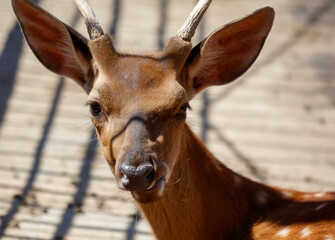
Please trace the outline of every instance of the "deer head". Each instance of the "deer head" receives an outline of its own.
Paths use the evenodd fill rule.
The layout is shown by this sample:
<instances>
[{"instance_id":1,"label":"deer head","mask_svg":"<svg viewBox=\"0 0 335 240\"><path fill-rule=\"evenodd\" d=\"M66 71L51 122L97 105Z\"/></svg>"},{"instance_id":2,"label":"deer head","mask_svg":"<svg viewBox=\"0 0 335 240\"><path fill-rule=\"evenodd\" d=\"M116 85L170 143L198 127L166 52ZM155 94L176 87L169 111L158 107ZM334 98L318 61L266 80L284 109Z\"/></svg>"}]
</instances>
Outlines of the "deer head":
<instances>
[{"instance_id":1,"label":"deer head","mask_svg":"<svg viewBox=\"0 0 335 240\"><path fill-rule=\"evenodd\" d=\"M185 23L175 36L170 39L164 51L148 55L135 55L120 53L114 48L112 36L104 34L91 9L84 0L75 0L85 20L91 40L88 40L76 31L47 12L28 0L12 0L12 5L26 39L33 52L44 66L55 73L72 78L88 93L88 104L92 122L95 127L103 153L114 175L119 188L130 191L136 200L140 202L154 201L162 196L169 181L175 165L181 154L181 142L185 125L186 113L192 98L203 89L209 86L226 84L233 81L245 72L256 59L272 26L275 11L270 7L265 7L242 19L219 28L193 48L190 41L201 18L211 1L200 0Z\"/></svg>"}]
</instances>

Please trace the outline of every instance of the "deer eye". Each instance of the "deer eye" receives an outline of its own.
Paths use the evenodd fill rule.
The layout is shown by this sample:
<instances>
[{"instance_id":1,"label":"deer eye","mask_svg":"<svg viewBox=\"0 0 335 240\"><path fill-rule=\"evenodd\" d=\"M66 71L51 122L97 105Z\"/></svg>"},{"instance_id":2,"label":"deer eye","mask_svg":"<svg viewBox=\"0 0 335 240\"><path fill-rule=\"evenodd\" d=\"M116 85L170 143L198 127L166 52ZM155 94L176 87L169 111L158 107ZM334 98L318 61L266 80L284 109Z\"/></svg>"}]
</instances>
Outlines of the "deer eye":
<instances>
[{"instance_id":1,"label":"deer eye","mask_svg":"<svg viewBox=\"0 0 335 240\"><path fill-rule=\"evenodd\" d=\"M182 105L179 110L177 114L176 113L176 118L182 119L186 118L186 113L187 109L191 109L189 103L185 103L187 104Z\"/></svg>"},{"instance_id":2,"label":"deer eye","mask_svg":"<svg viewBox=\"0 0 335 240\"><path fill-rule=\"evenodd\" d=\"M92 115L95 116L99 115L101 112L101 108L100 104L96 102L93 102L89 104L89 108Z\"/></svg>"}]
</instances>

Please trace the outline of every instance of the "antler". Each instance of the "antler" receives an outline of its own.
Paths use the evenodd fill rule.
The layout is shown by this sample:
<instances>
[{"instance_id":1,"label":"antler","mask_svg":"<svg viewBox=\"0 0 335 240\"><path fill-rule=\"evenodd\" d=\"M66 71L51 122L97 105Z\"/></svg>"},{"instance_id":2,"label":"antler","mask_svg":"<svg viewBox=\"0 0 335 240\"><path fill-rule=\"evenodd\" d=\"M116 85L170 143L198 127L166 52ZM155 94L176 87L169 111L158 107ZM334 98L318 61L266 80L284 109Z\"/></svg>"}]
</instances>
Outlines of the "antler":
<instances>
[{"instance_id":1,"label":"antler","mask_svg":"<svg viewBox=\"0 0 335 240\"><path fill-rule=\"evenodd\" d=\"M183 25L177 32L177 36L182 38L185 41L190 42L192 37L193 37L196 29L203 15L204 14L211 3L211 0L199 0L197 4L194 8L189 16Z\"/></svg>"},{"instance_id":2,"label":"antler","mask_svg":"<svg viewBox=\"0 0 335 240\"><path fill-rule=\"evenodd\" d=\"M103 35L104 35L104 33L99 23L98 22L92 9L85 0L74 0L75 3L77 7L80 11L83 18L84 18L88 33L91 40L95 39Z\"/></svg>"}]
</instances>

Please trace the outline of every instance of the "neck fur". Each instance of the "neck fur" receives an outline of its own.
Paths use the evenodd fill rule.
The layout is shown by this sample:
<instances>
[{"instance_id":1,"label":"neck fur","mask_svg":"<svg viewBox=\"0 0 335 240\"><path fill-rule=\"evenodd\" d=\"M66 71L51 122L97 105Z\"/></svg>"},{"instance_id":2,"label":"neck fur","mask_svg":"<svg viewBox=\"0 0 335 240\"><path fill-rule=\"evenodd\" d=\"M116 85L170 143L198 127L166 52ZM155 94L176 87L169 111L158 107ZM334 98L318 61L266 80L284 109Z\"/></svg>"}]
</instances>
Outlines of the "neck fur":
<instances>
[{"instance_id":1,"label":"neck fur","mask_svg":"<svg viewBox=\"0 0 335 240\"><path fill-rule=\"evenodd\" d=\"M161 239L241 239L248 234L251 224L258 219L265 208L275 207L269 204L274 193L278 195L274 190L261 184L255 183L235 173L216 160L199 139L193 133L186 124L182 140L182 144L181 151L170 180L166 187L164 195L157 201L139 205L150 224L158 240ZM245 232L241 232L241 226L244 226ZM239 228L239 233L234 232ZM231 238L233 234L235 238Z\"/></svg>"}]
</instances>

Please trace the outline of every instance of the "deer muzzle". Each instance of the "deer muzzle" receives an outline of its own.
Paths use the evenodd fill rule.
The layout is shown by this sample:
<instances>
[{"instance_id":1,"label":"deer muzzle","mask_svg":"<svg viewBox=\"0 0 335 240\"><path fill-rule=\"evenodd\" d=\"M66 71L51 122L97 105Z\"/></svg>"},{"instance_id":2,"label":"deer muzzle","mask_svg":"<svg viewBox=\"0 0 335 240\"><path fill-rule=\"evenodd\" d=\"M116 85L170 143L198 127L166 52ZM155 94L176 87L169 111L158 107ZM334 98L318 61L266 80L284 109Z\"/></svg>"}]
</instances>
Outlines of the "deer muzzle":
<instances>
[{"instance_id":1,"label":"deer muzzle","mask_svg":"<svg viewBox=\"0 0 335 240\"><path fill-rule=\"evenodd\" d=\"M137 166L133 164L130 163L130 161L124 161L120 164L119 168L120 176L119 185L121 189L132 191L145 191L151 186L155 176L154 164L153 164L152 160L148 160L150 161L145 161L139 165Z\"/></svg>"},{"instance_id":2,"label":"deer muzzle","mask_svg":"<svg viewBox=\"0 0 335 240\"><path fill-rule=\"evenodd\" d=\"M165 165L159 162L163 160L156 157L161 155L156 151L159 151L156 143L150 137L149 129L147 127L145 121L138 118L133 118L128 124L125 130L121 145L121 149L116 162L115 174L118 187L123 190L134 192L139 192L144 194L157 188L163 181L167 172Z\"/></svg>"}]
</instances>

